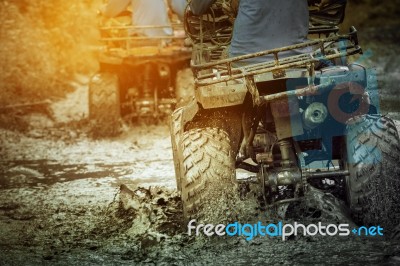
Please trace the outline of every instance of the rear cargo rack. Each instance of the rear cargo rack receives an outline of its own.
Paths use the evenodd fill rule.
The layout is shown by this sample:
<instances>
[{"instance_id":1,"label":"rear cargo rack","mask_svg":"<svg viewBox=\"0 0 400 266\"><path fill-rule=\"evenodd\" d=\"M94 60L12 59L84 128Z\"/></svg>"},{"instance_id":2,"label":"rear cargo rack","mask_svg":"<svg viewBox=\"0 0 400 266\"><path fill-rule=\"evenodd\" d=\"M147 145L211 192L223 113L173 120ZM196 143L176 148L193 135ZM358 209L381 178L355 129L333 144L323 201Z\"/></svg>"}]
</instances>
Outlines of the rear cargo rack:
<instances>
[{"instance_id":1,"label":"rear cargo rack","mask_svg":"<svg viewBox=\"0 0 400 266\"><path fill-rule=\"evenodd\" d=\"M210 85L229 81L270 72L274 79L283 78L287 75L285 70L296 68L307 68L311 77L314 72L315 65L323 59L328 60L339 58L362 53L362 49L358 44L357 30L352 26L348 34L331 36L323 39L318 39L298 44L270 50L263 51L256 53L225 59L213 62L201 63L197 64L192 60L191 66L195 76L195 83L197 87ZM305 54L296 55L283 58L279 58L279 54L283 52L306 47L313 47L313 52ZM262 57L266 55L273 55L273 60L260 63L237 66L242 63L246 60ZM337 47L331 47L337 42Z\"/></svg>"},{"instance_id":2,"label":"rear cargo rack","mask_svg":"<svg viewBox=\"0 0 400 266\"><path fill-rule=\"evenodd\" d=\"M102 26L99 28L101 36L100 41L104 43L110 49L123 49L128 50L134 48L145 46L161 46L172 43L183 43L185 38L184 34L181 36L168 35L160 36L145 36L140 34L141 30L156 29L171 28L175 32L179 31L184 32L183 25L178 23L174 23L170 25L156 25L142 26L124 25Z\"/></svg>"}]
</instances>

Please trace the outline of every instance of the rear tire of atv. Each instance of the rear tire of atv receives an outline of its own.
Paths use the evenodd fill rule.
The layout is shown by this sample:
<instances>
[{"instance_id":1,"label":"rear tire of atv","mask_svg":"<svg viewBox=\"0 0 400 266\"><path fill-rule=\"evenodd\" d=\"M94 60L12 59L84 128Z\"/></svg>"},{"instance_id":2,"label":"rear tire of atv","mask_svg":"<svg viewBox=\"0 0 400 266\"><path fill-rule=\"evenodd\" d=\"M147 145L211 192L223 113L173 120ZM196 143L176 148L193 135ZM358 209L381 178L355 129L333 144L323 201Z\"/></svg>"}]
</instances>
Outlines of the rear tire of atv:
<instances>
[{"instance_id":1,"label":"rear tire of atv","mask_svg":"<svg viewBox=\"0 0 400 266\"><path fill-rule=\"evenodd\" d=\"M181 107L187 104L194 96L194 77L192 72L190 68L186 68L178 71L176 75L176 78L175 91L177 103L177 108Z\"/></svg>"},{"instance_id":2,"label":"rear tire of atv","mask_svg":"<svg viewBox=\"0 0 400 266\"><path fill-rule=\"evenodd\" d=\"M100 73L92 77L89 88L89 117L91 121L91 132L93 136L97 138L106 137L113 137L119 134L121 129L120 93L119 92L119 80L117 74L105 73Z\"/></svg>"},{"instance_id":3,"label":"rear tire of atv","mask_svg":"<svg viewBox=\"0 0 400 266\"><path fill-rule=\"evenodd\" d=\"M232 219L232 212L234 203L238 200L238 194L237 187L234 181L235 175L235 154L231 147L229 136L224 130L216 128L208 128L195 128L183 133L181 144L182 157L181 168L182 177L181 182L184 217L188 221L192 219L203 222L220 223Z\"/></svg>"},{"instance_id":4,"label":"rear tire of atv","mask_svg":"<svg viewBox=\"0 0 400 266\"><path fill-rule=\"evenodd\" d=\"M400 146L399 137L395 125L391 119L378 115L366 115L353 118L348 121L346 140L347 148L347 164L350 175L346 180L346 186L347 202L350 208L353 220L358 224L368 226L372 225L376 226L381 225L387 232L396 226L400 221L400 169L399 165L400 159Z\"/></svg>"}]
</instances>

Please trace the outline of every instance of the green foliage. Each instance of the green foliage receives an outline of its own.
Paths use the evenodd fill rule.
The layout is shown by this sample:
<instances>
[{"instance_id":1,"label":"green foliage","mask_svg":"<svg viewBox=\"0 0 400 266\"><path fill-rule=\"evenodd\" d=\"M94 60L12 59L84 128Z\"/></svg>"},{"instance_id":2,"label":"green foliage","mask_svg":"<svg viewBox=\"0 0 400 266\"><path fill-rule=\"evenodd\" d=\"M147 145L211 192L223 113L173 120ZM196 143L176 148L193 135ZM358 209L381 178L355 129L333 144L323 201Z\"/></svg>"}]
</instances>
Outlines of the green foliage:
<instances>
[{"instance_id":1,"label":"green foliage","mask_svg":"<svg viewBox=\"0 0 400 266\"><path fill-rule=\"evenodd\" d=\"M380 0L348 0L347 10L344 25L345 29L346 28L351 25L355 25L361 29L360 27L378 27L388 25L399 24L400 4L400 0L388 0L384 1Z\"/></svg>"},{"instance_id":2,"label":"green foliage","mask_svg":"<svg viewBox=\"0 0 400 266\"><path fill-rule=\"evenodd\" d=\"M51 1L41 0L37 1L19 0L0 1L0 16L2 20L0 27L0 106L26 102L39 101L63 95L68 88L68 82L72 77L74 73L90 73L96 70L97 63L91 49L97 40L97 29L96 8L100 5L99 1L83 1L73 0L67 1L55 0Z\"/></svg>"}]
</instances>

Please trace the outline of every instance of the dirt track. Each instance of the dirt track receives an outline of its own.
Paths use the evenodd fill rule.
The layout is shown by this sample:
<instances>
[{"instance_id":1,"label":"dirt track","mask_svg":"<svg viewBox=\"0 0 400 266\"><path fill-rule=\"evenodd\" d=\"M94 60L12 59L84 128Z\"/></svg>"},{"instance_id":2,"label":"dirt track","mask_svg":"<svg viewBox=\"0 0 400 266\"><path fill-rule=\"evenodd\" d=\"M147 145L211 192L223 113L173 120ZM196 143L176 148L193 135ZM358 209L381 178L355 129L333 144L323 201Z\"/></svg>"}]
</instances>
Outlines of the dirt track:
<instances>
[{"instance_id":1,"label":"dirt track","mask_svg":"<svg viewBox=\"0 0 400 266\"><path fill-rule=\"evenodd\" d=\"M395 264L395 244L382 239L338 238L311 238L301 237L284 242L278 239L259 238L248 243L243 238L227 239L212 238L208 241L191 239L183 232L187 229L181 222L182 218L179 196L175 190L174 174L168 128L164 126L132 128L116 139L97 141L89 139L80 131L69 128L37 128L25 134L2 130L0 134L1 149L0 204L0 264L9 265L54 264L59 265L152 263L157 264L189 264L195 262L199 264L224 264L228 262L247 263L264 263L288 265L310 263L316 264L333 263L339 265L351 263L360 264L374 264L384 261ZM126 210L119 205L123 200L131 207ZM123 191L119 193L121 184L127 184L133 191L123 186ZM134 190L138 185L149 189ZM268 220L272 217L259 217Z\"/></svg>"}]
</instances>

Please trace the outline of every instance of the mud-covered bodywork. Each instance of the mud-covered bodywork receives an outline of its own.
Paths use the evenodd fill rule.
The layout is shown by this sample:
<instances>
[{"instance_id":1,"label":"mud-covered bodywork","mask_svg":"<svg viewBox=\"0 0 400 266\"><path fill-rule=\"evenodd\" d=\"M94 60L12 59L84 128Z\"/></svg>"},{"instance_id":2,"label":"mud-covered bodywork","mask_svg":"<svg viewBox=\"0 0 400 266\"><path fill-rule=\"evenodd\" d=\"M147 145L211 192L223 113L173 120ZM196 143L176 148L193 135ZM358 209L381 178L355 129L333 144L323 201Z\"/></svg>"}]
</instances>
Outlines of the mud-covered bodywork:
<instances>
[{"instance_id":1,"label":"mud-covered bodywork","mask_svg":"<svg viewBox=\"0 0 400 266\"><path fill-rule=\"evenodd\" d=\"M347 34L339 34L337 25L343 20L345 1L330 1L329 5L310 3L310 21L309 40L302 43L235 57L227 58L226 51L230 36L231 22L219 1L211 7L210 15L195 18L189 13L187 17L187 28L194 43L191 65L195 78L195 99L189 104L175 111L173 115L171 131L178 188L181 190L185 217L211 220L228 219L221 210L214 207L216 201L226 209L237 205L236 195L239 191L242 199L250 192L257 194L262 206L277 206L301 201L312 187L329 193L346 202L355 221L362 224L373 224L383 221L389 229L400 221L400 199L396 196L400 188L400 169L394 162L400 158L400 144L398 134L391 120L379 114L379 101L376 78L373 70L366 68L357 62L356 56L363 56L356 30L353 26ZM284 57L285 52L302 49L307 46L312 52ZM267 55L273 60L249 64L249 60ZM393 165L391 174L386 173L385 164ZM254 192L249 184L259 184L259 190ZM390 202L389 206L382 206L383 202ZM392 189L382 189L389 184ZM216 24L211 31L210 24Z\"/></svg>"}]
</instances>

